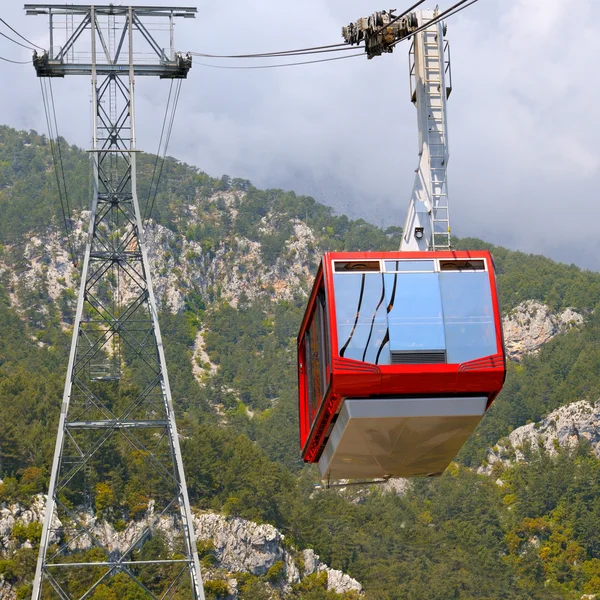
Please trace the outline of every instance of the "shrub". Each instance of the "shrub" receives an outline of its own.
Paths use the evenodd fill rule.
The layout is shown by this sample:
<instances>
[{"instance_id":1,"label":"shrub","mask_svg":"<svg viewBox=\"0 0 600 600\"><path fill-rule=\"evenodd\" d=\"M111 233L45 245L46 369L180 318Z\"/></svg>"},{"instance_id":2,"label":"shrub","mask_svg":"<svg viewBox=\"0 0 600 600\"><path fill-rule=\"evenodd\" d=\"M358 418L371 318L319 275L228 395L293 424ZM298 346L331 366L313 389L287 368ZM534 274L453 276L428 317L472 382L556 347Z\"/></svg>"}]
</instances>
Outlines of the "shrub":
<instances>
[{"instance_id":1,"label":"shrub","mask_svg":"<svg viewBox=\"0 0 600 600\"><path fill-rule=\"evenodd\" d=\"M272 583L276 582L283 576L284 570L284 565L283 561L277 561L271 566L266 575L266 580Z\"/></svg>"},{"instance_id":2,"label":"shrub","mask_svg":"<svg viewBox=\"0 0 600 600\"><path fill-rule=\"evenodd\" d=\"M227 582L220 580L209 580L204 582L204 589L206 596L207 600L218 600L227 597L229 594L229 588Z\"/></svg>"}]
</instances>

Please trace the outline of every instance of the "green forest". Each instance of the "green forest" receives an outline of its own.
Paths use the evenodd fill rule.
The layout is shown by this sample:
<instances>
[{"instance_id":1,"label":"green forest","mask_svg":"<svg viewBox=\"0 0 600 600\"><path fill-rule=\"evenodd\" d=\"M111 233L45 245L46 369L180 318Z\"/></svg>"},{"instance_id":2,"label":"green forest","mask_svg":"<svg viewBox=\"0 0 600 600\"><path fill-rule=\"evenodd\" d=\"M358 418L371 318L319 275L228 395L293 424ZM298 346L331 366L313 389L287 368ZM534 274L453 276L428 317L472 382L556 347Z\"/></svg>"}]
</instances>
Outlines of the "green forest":
<instances>
[{"instance_id":1,"label":"green forest","mask_svg":"<svg viewBox=\"0 0 600 600\"><path fill-rule=\"evenodd\" d=\"M185 308L175 315L163 307L160 317L192 504L196 510L211 510L277 526L295 548L313 548L323 561L361 581L367 600L472 599L580 599L583 594L600 594L600 461L586 444L550 455L525 449L527 461L509 466L496 466L492 477L475 473L489 448L517 427L540 419L556 408L584 398L595 402L600 396L600 275L542 257L495 247L476 239L454 240L457 248L489 248L494 256L502 308L506 314L527 298L539 300L557 311L572 306L585 316L585 325L558 336L519 363L509 363L505 388L450 468L440 478L415 480L406 495L385 491L381 487L316 490L317 470L301 462L297 429L296 335L304 308L306 287L297 289L292 300L275 300L268 292L257 298L241 297L236 307L225 300L217 285L205 290L187 286ZM29 236L60 228L60 210L47 140L43 135L0 127L0 480L0 504L29 503L33 495L47 490L71 334L68 326L76 291L65 293L61 302L51 302L45 289L28 291L20 313L11 303L10 273L28 268L22 253ZM262 264L268 269L285 253L294 218L305 222L315 235L314 256L309 266L314 273L321 252L328 250L397 249L399 229L383 230L362 220L351 220L308 197L281 190L258 190L248 181L229 177L213 178L191 166L168 158L152 218L181 238L198 241L209 258L234 249L238 237L261 242ZM116 463L94 497L96 513L114 521L138 518L139 498L123 482L145 476ZM33 542L9 556L0 552L0 575L16 587L19 599L29 597L40 527L13 527L13 539ZM72 210L85 209L90 196L89 165L86 153L62 141ZM267 600L279 575L276 569L263 577L236 574L241 600ZM199 385L192 373L192 345L201 328L210 360L219 368ZM305 600L340 600L345 597L328 591L322 576L305 578L287 597ZM95 593L97 599L137 599L124 581ZM154 157L142 154L140 160L141 199L145 199ZM244 192L236 201L237 218L232 221L225 202L213 199L226 192ZM216 578L206 583L207 598L225 598L226 583ZM187 205L194 202L203 218L198 226L185 218ZM204 564L210 564L210 547L198 547ZM224 406L225 420L214 411L215 403ZM266 216L273 227L269 233L261 226Z\"/></svg>"}]
</instances>

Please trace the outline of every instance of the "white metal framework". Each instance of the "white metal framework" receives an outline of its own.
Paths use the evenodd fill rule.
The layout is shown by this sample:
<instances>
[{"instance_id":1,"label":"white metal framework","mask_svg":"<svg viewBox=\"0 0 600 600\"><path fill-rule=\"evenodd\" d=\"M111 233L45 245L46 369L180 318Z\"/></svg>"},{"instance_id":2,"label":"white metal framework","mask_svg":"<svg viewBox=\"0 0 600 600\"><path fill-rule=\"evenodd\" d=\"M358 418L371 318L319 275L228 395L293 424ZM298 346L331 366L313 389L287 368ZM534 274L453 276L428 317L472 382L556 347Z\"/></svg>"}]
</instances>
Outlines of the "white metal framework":
<instances>
[{"instance_id":1,"label":"white metal framework","mask_svg":"<svg viewBox=\"0 0 600 600\"><path fill-rule=\"evenodd\" d=\"M449 156L446 111L446 101L452 89L448 43L444 39L444 25L441 21L415 34L409 51L411 100L416 105L418 118L419 161L400 248L407 251L441 250L450 249L450 226L447 175L447 165ZM437 11L418 11L417 16L418 27L422 27L437 16Z\"/></svg>"},{"instance_id":2,"label":"white metal framework","mask_svg":"<svg viewBox=\"0 0 600 600\"><path fill-rule=\"evenodd\" d=\"M400 250L409 251L448 250L451 246L447 175L447 165L449 156L446 111L446 102L452 89L449 51L448 42L444 39L445 25L439 17L439 13L437 9L405 13L396 17L393 11L380 11L351 23L342 29L342 35L348 44L364 44L368 58L391 52L398 43L412 36L412 42L409 52L411 101L416 105L418 117L419 159L414 186L404 227Z\"/></svg>"},{"instance_id":3,"label":"white metal framework","mask_svg":"<svg viewBox=\"0 0 600 600\"><path fill-rule=\"evenodd\" d=\"M192 60L173 51L173 18L195 16L195 8L29 4L25 8L29 14L49 14L51 45L60 22L67 31L63 45L33 58L39 77L62 77L69 74L90 74L92 82L93 143L90 151L93 167L94 189L73 334L32 599L81 600L128 586L136 588L135 597L170 600L205 600L194 531L162 339L138 199L134 97L135 75L149 75L172 79L186 78ZM135 524L133 533L116 543L108 539L94 517L104 506L98 499L103 492L129 498L127 503L113 501L113 517ZM144 23L144 19L162 20L170 37L170 49L164 51ZM76 41L85 38L87 50L75 52Z\"/></svg>"}]
</instances>

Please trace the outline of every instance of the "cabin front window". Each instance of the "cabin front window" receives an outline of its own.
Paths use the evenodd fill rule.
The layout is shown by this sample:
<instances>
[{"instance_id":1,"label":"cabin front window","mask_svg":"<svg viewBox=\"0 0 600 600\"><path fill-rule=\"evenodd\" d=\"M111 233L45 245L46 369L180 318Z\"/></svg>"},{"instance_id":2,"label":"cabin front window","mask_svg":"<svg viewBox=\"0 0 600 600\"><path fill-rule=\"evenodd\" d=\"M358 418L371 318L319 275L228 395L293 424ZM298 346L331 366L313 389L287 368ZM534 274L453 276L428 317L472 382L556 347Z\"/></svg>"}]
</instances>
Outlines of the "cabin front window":
<instances>
[{"instance_id":1,"label":"cabin front window","mask_svg":"<svg viewBox=\"0 0 600 600\"><path fill-rule=\"evenodd\" d=\"M371 271L353 272L334 270L334 286L339 357L377 364L442 363L458 364L497 353L497 345L490 279L483 260L455 262L455 269L452 261L416 260L384 261L384 271L376 273Z\"/></svg>"},{"instance_id":2,"label":"cabin front window","mask_svg":"<svg viewBox=\"0 0 600 600\"><path fill-rule=\"evenodd\" d=\"M440 287L444 311L444 326L448 358L448 362L458 364L497 353L496 333L489 277L487 273L481 272L448 272L439 273Z\"/></svg>"}]
</instances>

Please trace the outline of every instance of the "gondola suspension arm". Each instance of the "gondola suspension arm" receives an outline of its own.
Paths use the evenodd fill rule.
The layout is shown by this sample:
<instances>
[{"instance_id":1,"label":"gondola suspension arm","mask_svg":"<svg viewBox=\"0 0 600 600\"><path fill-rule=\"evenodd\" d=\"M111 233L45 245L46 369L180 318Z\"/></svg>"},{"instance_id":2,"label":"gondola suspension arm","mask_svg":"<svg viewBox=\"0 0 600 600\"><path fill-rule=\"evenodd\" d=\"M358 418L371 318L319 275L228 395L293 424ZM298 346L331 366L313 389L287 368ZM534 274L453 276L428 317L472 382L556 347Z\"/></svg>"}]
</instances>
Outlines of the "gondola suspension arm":
<instances>
[{"instance_id":1,"label":"gondola suspension arm","mask_svg":"<svg viewBox=\"0 0 600 600\"><path fill-rule=\"evenodd\" d=\"M409 251L445 250L451 248L448 191L447 183L448 145L446 103L452 89L449 50L445 35L445 25L437 9L413 11L399 18L394 15L394 11L381 11L350 24L342 29L342 34L347 43L356 44L364 42L368 58L391 52L400 41L412 37L409 53L410 97L417 109L419 160L401 242L400 250Z\"/></svg>"}]
</instances>

